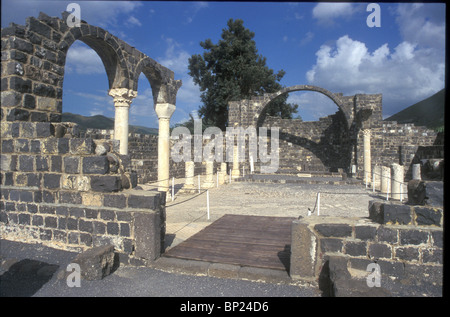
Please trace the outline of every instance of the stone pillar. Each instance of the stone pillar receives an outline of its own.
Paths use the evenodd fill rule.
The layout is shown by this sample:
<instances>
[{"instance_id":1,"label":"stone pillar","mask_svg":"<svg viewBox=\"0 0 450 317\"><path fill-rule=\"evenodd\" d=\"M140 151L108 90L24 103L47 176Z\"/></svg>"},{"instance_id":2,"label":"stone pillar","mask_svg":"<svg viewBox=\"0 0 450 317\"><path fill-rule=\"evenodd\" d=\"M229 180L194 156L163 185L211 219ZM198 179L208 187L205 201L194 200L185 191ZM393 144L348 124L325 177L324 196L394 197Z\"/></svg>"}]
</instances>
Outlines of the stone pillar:
<instances>
[{"instance_id":1,"label":"stone pillar","mask_svg":"<svg viewBox=\"0 0 450 317\"><path fill-rule=\"evenodd\" d=\"M421 180L421 165L419 164L413 164L412 167L412 179L415 180Z\"/></svg>"},{"instance_id":2,"label":"stone pillar","mask_svg":"<svg viewBox=\"0 0 450 317\"><path fill-rule=\"evenodd\" d=\"M236 178L240 177L239 162L238 150L238 146L234 144L233 149L233 157L232 174L232 178Z\"/></svg>"},{"instance_id":3,"label":"stone pillar","mask_svg":"<svg viewBox=\"0 0 450 317\"><path fill-rule=\"evenodd\" d=\"M176 108L175 105L167 103L157 103L155 106L155 110L157 114L159 121L158 146L158 174L159 186L158 191L163 191L165 192L169 190L169 170L170 148L170 119L172 115Z\"/></svg>"},{"instance_id":4,"label":"stone pillar","mask_svg":"<svg viewBox=\"0 0 450 317\"><path fill-rule=\"evenodd\" d=\"M214 163L213 161L206 161L206 174L205 181L203 185L204 188L210 188L214 187L213 169Z\"/></svg>"},{"instance_id":5,"label":"stone pillar","mask_svg":"<svg viewBox=\"0 0 450 317\"><path fill-rule=\"evenodd\" d=\"M371 183L371 175L372 177L371 170L371 143L370 145L371 131L368 129L364 129L363 132L363 151L364 149L363 156L363 182L369 184Z\"/></svg>"},{"instance_id":6,"label":"stone pillar","mask_svg":"<svg viewBox=\"0 0 450 317\"><path fill-rule=\"evenodd\" d=\"M381 167L377 165L375 165L373 169L372 179L374 183L374 184L371 185L374 186L376 190L380 190L381 186Z\"/></svg>"},{"instance_id":7,"label":"stone pillar","mask_svg":"<svg viewBox=\"0 0 450 317\"><path fill-rule=\"evenodd\" d=\"M391 166L392 170L391 193L391 197L396 200L400 200L401 194L400 196L401 191L403 193L403 197L405 196L405 192L403 190L402 185L403 187L404 173L404 168L402 165L395 163L394 162Z\"/></svg>"},{"instance_id":8,"label":"stone pillar","mask_svg":"<svg viewBox=\"0 0 450 317\"><path fill-rule=\"evenodd\" d=\"M193 191L191 192L195 191L194 180L194 162L192 161L186 161L185 164L185 176L186 180L184 185L182 190L188 192Z\"/></svg>"},{"instance_id":9,"label":"stone pillar","mask_svg":"<svg viewBox=\"0 0 450 317\"><path fill-rule=\"evenodd\" d=\"M115 111L114 136L114 139L120 141L120 146L119 150L120 154L128 155L128 142L129 120L129 108L133 98L137 97L137 92L126 88L114 88L109 91L109 95L113 97L114 101Z\"/></svg>"},{"instance_id":10,"label":"stone pillar","mask_svg":"<svg viewBox=\"0 0 450 317\"><path fill-rule=\"evenodd\" d=\"M220 165L219 182L220 185L224 184L226 182L227 168L227 164L223 162Z\"/></svg>"},{"instance_id":11,"label":"stone pillar","mask_svg":"<svg viewBox=\"0 0 450 317\"><path fill-rule=\"evenodd\" d=\"M388 182L390 182L391 173L391 169L389 167L383 166L381 168L381 192L383 193L387 193L388 191Z\"/></svg>"}]
</instances>

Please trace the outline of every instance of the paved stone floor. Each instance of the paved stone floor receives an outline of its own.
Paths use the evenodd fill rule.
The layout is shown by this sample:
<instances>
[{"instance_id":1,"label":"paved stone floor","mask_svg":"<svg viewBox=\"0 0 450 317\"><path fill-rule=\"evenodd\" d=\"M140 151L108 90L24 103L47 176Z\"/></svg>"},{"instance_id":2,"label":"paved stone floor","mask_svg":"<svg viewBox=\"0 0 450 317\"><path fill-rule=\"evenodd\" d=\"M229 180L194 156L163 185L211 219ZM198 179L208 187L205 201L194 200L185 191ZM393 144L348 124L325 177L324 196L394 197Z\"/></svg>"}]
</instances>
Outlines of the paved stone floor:
<instances>
[{"instance_id":1,"label":"paved stone floor","mask_svg":"<svg viewBox=\"0 0 450 317\"><path fill-rule=\"evenodd\" d=\"M207 213L207 195L202 188L201 193L187 194L181 194L180 189L185 179L175 179L175 197L174 201L169 200L166 205L166 246L170 248L185 240L225 214L255 215L266 216L294 217L307 216L309 209L316 214L318 209L316 205L317 195L320 191L320 215L329 216L360 217L368 217L368 205L370 200L384 200L385 198L360 184L342 185L287 183L283 184L277 183L264 183L234 182L209 189L209 220ZM150 185L141 185L142 188L148 190L155 187ZM197 178L195 184L197 187Z\"/></svg>"}]
</instances>

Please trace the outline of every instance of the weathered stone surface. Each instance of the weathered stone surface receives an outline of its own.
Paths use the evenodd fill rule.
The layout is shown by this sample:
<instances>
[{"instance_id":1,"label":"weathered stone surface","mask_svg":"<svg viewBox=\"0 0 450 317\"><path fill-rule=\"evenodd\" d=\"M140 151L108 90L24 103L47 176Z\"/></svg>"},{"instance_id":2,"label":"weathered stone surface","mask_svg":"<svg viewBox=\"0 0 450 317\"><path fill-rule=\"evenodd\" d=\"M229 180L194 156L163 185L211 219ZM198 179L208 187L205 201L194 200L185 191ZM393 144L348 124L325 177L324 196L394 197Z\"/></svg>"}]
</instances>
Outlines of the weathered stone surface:
<instances>
[{"instance_id":1,"label":"weathered stone surface","mask_svg":"<svg viewBox=\"0 0 450 317\"><path fill-rule=\"evenodd\" d=\"M397 204L383 204L382 207L383 213L384 223L389 224L398 224L407 225L412 223L412 219L411 210L410 206Z\"/></svg>"},{"instance_id":2,"label":"weathered stone surface","mask_svg":"<svg viewBox=\"0 0 450 317\"><path fill-rule=\"evenodd\" d=\"M74 259L73 263L76 263L80 265L80 272L82 277L87 280L98 280L102 279L107 276L112 272L114 265L114 245L107 245L105 246L95 247L88 250L80 254Z\"/></svg>"},{"instance_id":3,"label":"weathered stone surface","mask_svg":"<svg viewBox=\"0 0 450 317\"><path fill-rule=\"evenodd\" d=\"M352 227L347 224L318 224L314 226L314 228L318 233L326 237L346 237L351 236L352 232Z\"/></svg>"},{"instance_id":4,"label":"weathered stone surface","mask_svg":"<svg viewBox=\"0 0 450 317\"><path fill-rule=\"evenodd\" d=\"M88 157L84 157L83 160L83 167L82 169L84 174L104 174L108 173L109 169L109 164L107 159L106 156L92 156Z\"/></svg>"},{"instance_id":5,"label":"weathered stone surface","mask_svg":"<svg viewBox=\"0 0 450 317\"><path fill-rule=\"evenodd\" d=\"M122 188L121 185L121 181L120 176L111 176L105 175L103 176L91 176L91 179L90 186L93 191L102 192L114 192L118 191Z\"/></svg>"},{"instance_id":6,"label":"weathered stone surface","mask_svg":"<svg viewBox=\"0 0 450 317\"><path fill-rule=\"evenodd\" d=\"M427 199L426 188L425 182L417 179L415 179L408 182L408 203L412 205L423 205L425 204Z\"/></svg>"}]
</instances>

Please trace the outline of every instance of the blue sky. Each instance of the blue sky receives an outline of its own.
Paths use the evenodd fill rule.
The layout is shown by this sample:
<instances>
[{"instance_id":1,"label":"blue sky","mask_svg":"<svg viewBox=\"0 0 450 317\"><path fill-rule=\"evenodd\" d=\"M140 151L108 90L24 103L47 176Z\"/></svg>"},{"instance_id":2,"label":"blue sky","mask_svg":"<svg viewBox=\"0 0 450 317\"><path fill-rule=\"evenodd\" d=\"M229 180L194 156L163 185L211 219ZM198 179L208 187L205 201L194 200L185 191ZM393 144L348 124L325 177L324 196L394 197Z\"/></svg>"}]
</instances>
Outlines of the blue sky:
<instances>
[{"instance_id":1,"label":"blue sky","mask_svg":"<svg viewBox=\"0 0 450 317\"><path fill-rule=\"evenodd\" d=\"M369 3L245 2L71 1L2 0L2 28L12 22L24 25L27 16L37 17L40 11L52 16L60 16L70 2L77 2L81 8L81 18L91 24L102 27L175 72L175 79L180 79L184 82L177 95L177 109L171 119L171 124L188 120L190 112L197 110L200 104L200 91L188 74L188 59L191 55L204 53L199 43L209 38L216 44L229 18L243 20L246 27L255 33L255 40L259 53L267 58L267 65L276 72L282 69L287 73L280 83L285 86L308 84L319 86L333 92L342 92L345 96L360 93L383 93L383 115L386 117L430 96L445 87L445 3L380 3L381 27L369 27L366 20L371 11L366 11ZM108 89L106 73L100 59L94 51L80 41L76 41L69 50L66 62L63 92L63 111L87 115L102 114L109 117L115 117L112 99L107 93ZM314 120L334 113L339 109L326 97L316 92L297 92L289 94L289 101L299 104L299 114L305 120ZM140 76L138 94L130 107L130 124L158 127L150 86L145 77Z\"/></svg>"}]
</instances>

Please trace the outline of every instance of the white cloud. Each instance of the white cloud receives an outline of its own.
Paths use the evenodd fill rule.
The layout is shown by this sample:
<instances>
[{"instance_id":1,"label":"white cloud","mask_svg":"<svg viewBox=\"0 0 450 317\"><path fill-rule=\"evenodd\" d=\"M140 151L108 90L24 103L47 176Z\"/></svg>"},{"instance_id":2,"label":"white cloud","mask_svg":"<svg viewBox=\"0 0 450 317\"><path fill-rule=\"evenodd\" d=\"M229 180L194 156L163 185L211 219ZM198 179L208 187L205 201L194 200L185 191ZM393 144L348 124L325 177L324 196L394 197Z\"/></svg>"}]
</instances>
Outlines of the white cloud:
<instances>
[{"instance_id":1,"label":"white cloud","mask_svg":"<svg viewBox=\"0 0 450 317\"><path fill-rule=\"evenodd\" d=\"M386 43L373 52L369 52L365 44L352 39L346 35L337 40L334 47L323 45L316 53L317 58L314 66L307 72L306 76L309 83L323 87L333 92L342 92L347 95L352 95L358 93L383 93L383 109L386 114L393 114L410 105L433 94L444 87L444 77L445 65L443 60L435 59L432 50L419 47L415 44L405 41L396 46L392 52Z\"/></svg>"},{"instance_id":2,"label":"white cloud","mask_svg":"<svg viewBox=\"0 0 450 317\"><path fill-rule=\"evenodd\" d=\"M351 3L330 3L320 2L313 8L312 13L313 17L318 20L319 23L324 24L333 24L333 20L337 18L345 17L349 17L354 13L355 9Z\"/></svg>"},{"instance_id":3,"label":"white cloud","mask_svg":"<svg viewBox=\"0 0 450 317\"><path fill-rule=\"evenodd\" d=\"M131 26L142 26L142 23L135 17L133 16L131 16L127 19L126 24L126 25Z\"/></svg>"},{"instance_id":4,"label":"white cloud","mask_svg":"<svg viewBox=\"0 0 450 317\"><path fill-rule=\"evenodd\" d=\"M127 16L133 12L138 8L142 6L142 3L135 1L80 1L81 15L81 19L86 21L90 24L105 28L115 26L119 24L121 15ZM2 26L8 25L10 21L20 24L25 24L25 19L30 16L38 16L39 12L44 12L51 16L61 17L61 12L65 11L68 4L75 1L30 1L4 0L2 3Z\"/></svg>"},{"instance_id":5,"label":"white cloud","mask_svg":"<svg viewBox=\"0 0 450 317\"><path fill-rule=\"evenodd\" d=\"M395 13L400 32L405 41L407 41L426 47L430 47L442 50L445 50L445 4L439 3L425 5L422 3L415 3L411 4L403 3L397 6Z\"/></svg>"},{"instance_id":6,"label":"white cloud","mask_svg":"<svg viewBox=\"0 0 450 317\"><path fill-rule=\"evenodd\" d=\"M304 91L306 92L294 92L289 94L287 101L289 103L296 104L298 105L298 109L297 115L300 115L304 121L317 121L319 118L324 117L331 115L335 113L339 110L336 104L328 97L320 93L316 92Z\"/></svg>"},{"instance_id":7,"label":"white cloud","mask_svg":"<svg viewBox=\"0 0 450 317\"><path fill-rule=\"evenodd\" d=\"M157 59L164 66L174 71L176 78L181 78L183 83L177 94L177 103L180 102L198 106L200 102L200 91L198 86L193 81L192 77L188 75L188 71L189 59L191 56L188 52L182 49L181 45L171 38L166 38L167 50L166 48L165 56Z\"/></svg>"},{"instance_id":8,"label":"white cloud","mask_svg":"<svg viewBox=\"0 0 450 317\"><path fill-rule=\"evenodd\" d=\"M156 113L154 109L153 98L152 91L150 87L145 89L139 89L138 94L133 100L130 107L130 118L129 120L130 124L134 124L148 126L158 126L158 121Z\"/></svg>"},{"instance_id":9,"label":"white cloud","mask_svg":"<svg viewBox=\"0 0 450 317\"><path fill-rule=\"evenodd\" d=\"M85 44L79 41L77 41L69 48L66 59L65 72L69 73L86 74L99 74L106 73L104 66L100 58L96 52Z\"/></svg>"},{"instance_id":10,"label":"white cloud","mask_svg":"<svg viewBox=\"0 0 450 317\"><path fill-rule=\"evenodd\" d=\"M188 69L188 59L190 58L190 54L189 54L181 48L181 45L171 38L167 38L165 39L167 46L166 50L165 55L166 56L158 58L159 63L168 68L172 70L176 73L180 73L182 74L187 73Z\"/></svg>"}]
</instances>

